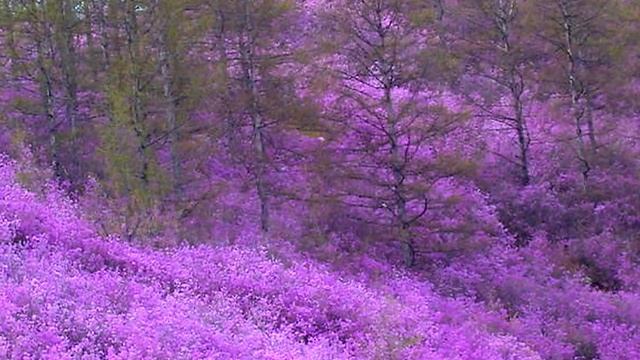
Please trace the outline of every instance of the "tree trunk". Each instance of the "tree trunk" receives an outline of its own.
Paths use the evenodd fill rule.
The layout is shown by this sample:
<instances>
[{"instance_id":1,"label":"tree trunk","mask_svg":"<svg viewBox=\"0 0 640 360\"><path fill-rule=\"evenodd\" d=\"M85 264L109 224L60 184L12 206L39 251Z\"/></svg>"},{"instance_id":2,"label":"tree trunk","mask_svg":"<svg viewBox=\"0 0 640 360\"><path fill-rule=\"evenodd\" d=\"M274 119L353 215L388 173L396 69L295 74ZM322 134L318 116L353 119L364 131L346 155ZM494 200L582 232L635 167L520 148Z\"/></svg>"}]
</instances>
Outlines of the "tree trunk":
<instances>
[{"instance_id":1,"label":"tree trunk","mask_svg":"<svg viewBox=\"0 0 640 360\"><path fill-rule=\"evenodd\" d=\"M511 24L515 16L516 10L516 2L513 0L500 0L497 4L497 8L495 14L495 24L500 35L500 49L504 54L505 59L508 63L508 68L504 70L506 73L513 111L514 125L518 142L518 156L519 174L521 185L526 186L530 183L529 158L528 152L530 141L527 131L526 121L523 112L523 102L522 97L524 90L524 82L523 75L519 72L518 65L514 57L511 41Z\"/></svg>"},{"instance_id":2,"label":"tree trunk","mask_svg":"<svg viewBox=\"0 0 640 360\"><path fill-rule=\"evenodd\" d=\"M393 176L394 182L392 186L393 196L395 200L395 217L396 227L398 231L400 241L403 245L404 249L404 262L407 267L412 267L415 262L415 253L412 241L409 231L409 225L407 217L407 202L405 196L404 184L406 177L404 171L404 164L403 155L400 147L398 129L398 119L395 110L392 91L393 87L391 76L391 66L389 65L387 70L389 73L385 77L384 100L383 98L387 119L387 134L390 145L390 149L391 161L390 166Z\"/></svg>"},{"instance_id":3,"label":"tree trunk","mask_svg":"<svg viewBox=\"0 0 640 360\"><path fill-rule=\"evenodd\" d=\"M264 128L264 123L260 106L260 96L257 84L257 79L255 65L254 34L253 23L248 1L244 0L244 18L246 29L246 33L241 43L242 63L244 74L245 84L249 99L249 113L252 125L253 135L253 143L255 155L255 173L256 189L260 205L260 222L261 230L265 233L269 231L270 222L269 213L269 192L265 177L267 158L265 149Z\"/></svg>"},{"instance_id":4,"label":"tree trunk","mask_svg":"<svg viewBox=\"0 0 640 360\"><path fill-rule=\"evenodd\" d=\"M525 120L523 114L523 106L520 93L513 93L514 111L515 113L516 127L519 149L520 171L521 184L526 187L530 182L529 161L529 157L528 153L530 140L527 132Z\"/></svg>"},{"instance_id":5,"label":"tree trunk","mask_svg":"<svg viewBox=\"0 0 640 360\"><path fill-rule=\"evenodd\" d=\"M177 197L180 197L181 189L180 158L178 152L179 133L178 114L179 106L174 84L175 74L174 62L175 58L172 54L169 47L168 31L166 21L162 27L159 38L161 73L163 88L163 95L165 99L165 107L166 125L169 136L168 137L170 145L170 155L172 174L172 180L174 191Z\"/></svg>"},{"instance_id":6,"label":"tree trunk","mask_svg":"<svg viewBox=\"0 0 640 360\"><path fill-rule=\"evenodd\" d=\"M105 11L108 11L107 6L108 6L105 2L105 0L92 0L92 6L96 14L96 20L97 24L98 32L100 36L100 48L102 56L102 70L105 71L109 67L111 58L109 43L110 39L108 33L107 21L106 18Z\"/></svg>"},{"instance_id":7,"label":"tree trunk","mask_svg":"<svg viewBox=\"0 0 640 360\"><path fill-rule=\"evenodd\" d=\"M76 178L81 176L79 153L77 146L77 128L78 106L77 90L76 57L73 30L73 11L69 0L61 0L59 14L60 18L58 22L58 47L60 51L60 67L62 72L63 84L65 91L65 117L69 124L71 133L70 142L71 157L70 161L71 167L68 172L72 180L78 180Z\"/></svg>"},{"instance_id":8,"label":"tree trunk","mask_svg":"<svg viewBox=\"0 0 640 360\"><path fill-rule=\"evenodd\" d=\"M58 141L57 137L58 131L58 124L57 124L54 112L54 98L52 81L50 73L45 63L46 51L42 39L37 39L37 61L39 73L40 91L40 95L43 113L45 117L48 128L49 136L49 143L54 173L54 175L57 179L61 179L63 175L63 172L58 153Z\"/></svg>"},{"instance_id":9,"label":"tree trunk","mask_svg":"<svg viewBox=\"0 0 640 360\"><path fill-rule=\"evenodd\" d=\"M142 87L139 50L138 49L138 28L135 4L133 2L127 5L127 12L125 22L125 29L127 37L127 50L129 65L129 75L131 79L131 88L130 97L133 129L138 140L138 152L141 161L140 178L145 187L149 185L150 179L149 173L150 167L147 152L147 143L148 137L144 128L144 117L141 91Z\"/></svg>"},{"instance_id":10,"label":"tree trunk","mask_svg":"<svg viewBox=\"0 0 640 360\"><path fill-rule=\"evenodd\" d=\"M583 179L583 186L586 188L591 167L589 160L586 153L586 148L584 138L584 133L582 128L585 111L582 87L577 77L576 60L574 54L573 40L574 40L572 17L567 8L566 4L561 2L560 7L563 17L563 22L565 42L565 50L568 64L567 79L570 91L572 113L574 121L577 145L577 155L581 165L581 172Z\"/></svg>"}]
</instances>

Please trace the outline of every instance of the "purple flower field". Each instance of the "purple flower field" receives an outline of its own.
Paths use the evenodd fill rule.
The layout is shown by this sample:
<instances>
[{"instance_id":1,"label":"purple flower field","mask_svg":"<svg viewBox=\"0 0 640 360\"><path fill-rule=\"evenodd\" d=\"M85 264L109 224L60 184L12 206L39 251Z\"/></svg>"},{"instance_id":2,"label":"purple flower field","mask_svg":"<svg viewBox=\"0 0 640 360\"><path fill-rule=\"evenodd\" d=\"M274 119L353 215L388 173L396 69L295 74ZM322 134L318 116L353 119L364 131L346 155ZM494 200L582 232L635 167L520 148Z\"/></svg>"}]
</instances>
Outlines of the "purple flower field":
<instances>
[{"instance_id":1,"label":"purple flower field","mask_svg":"<svg viewBox=\"0 0 640 360\"><path fill-rule=\"evenodd\" d=\"M640 33L640 1L629 0L0 0L0 359L111 359L328 360L332 359L413 360L640 360Z\"/></svg>"}]
</instances>

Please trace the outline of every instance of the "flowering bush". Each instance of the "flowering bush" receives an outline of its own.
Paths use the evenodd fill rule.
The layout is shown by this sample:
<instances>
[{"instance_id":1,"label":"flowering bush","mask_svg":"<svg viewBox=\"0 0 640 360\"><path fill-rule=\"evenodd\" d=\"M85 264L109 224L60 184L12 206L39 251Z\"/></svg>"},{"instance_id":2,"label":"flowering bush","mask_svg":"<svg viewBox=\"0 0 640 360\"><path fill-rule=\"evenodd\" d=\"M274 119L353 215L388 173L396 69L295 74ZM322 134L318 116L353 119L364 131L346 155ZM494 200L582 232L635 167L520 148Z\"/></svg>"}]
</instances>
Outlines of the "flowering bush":
<instances>
[{"instance_id":1,"label":"flowering bush","mask_svg":"<svg viewBox=\"0 0 640 360\"><path fill-rule=\"evenodd\" d=\"M51 187L41 197L17 186L13 164L5 162L0 169L0 264L0 316L3 320L0 332L0 350L5 358L157 359L196 358L219 359L316 359L359 358L470 359L480 355L486 359L539 359L532 350L512 336L494 333L473 319L473 315L444 318L437 306L447 303L462 314L475 311L464 302L442 299L426 286L401 274L389 275L385 286L371 287L365 283L343 277L309 259L288 266L270 257L267 251L236 247L186 247L163 251L135 247L95 235L91 225L78 216L77 207Z\"/></svg>"},{"instance_id":2,"label":"flowering bush","mask_svg":"<svg viewBox=\"0 0 640 360\"><path fill-rule=\"evenodd\" d=\"M97 235L92 225L81 217L77 206L50 186L40 196L17 185L15 165L5 160L0 167L0 349L3 358L65 359L349 359L635 359L640 351L639 310L640 297L630 290L605 293L593 287L589 279L569 274L567 268L558 265L563 244L551 244L538 235L526 247L517 248L507 239L449 259L446 266L430 269L429 282L365 256L359 258L364 272L378 268L378 277L363 277L349 265L339 270L282 247L277 251L239 246L187 246L162 250L138 247ZM494 236L508 236L498 230Z\"/></svg>"}]
</instances>

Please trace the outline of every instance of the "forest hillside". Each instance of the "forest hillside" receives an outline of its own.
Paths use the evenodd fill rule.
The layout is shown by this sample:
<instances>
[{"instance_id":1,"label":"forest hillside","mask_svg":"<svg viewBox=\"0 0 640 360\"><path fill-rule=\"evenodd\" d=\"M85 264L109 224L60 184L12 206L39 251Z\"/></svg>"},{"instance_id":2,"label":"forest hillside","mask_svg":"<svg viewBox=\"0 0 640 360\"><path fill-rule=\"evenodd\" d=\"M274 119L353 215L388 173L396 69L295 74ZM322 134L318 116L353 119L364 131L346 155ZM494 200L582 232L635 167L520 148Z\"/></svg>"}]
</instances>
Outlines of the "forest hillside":
<instances>
[{"instance_id":1,"label":"forest hillside","mask_svg":"<svg viewBox=\"0 0 640 360\"><path fill-rule=\"evenodd\" d=\"M0 0L0 359L285 359L640 360L640 2L631 0Z\"/></svg>"}]
</instances>

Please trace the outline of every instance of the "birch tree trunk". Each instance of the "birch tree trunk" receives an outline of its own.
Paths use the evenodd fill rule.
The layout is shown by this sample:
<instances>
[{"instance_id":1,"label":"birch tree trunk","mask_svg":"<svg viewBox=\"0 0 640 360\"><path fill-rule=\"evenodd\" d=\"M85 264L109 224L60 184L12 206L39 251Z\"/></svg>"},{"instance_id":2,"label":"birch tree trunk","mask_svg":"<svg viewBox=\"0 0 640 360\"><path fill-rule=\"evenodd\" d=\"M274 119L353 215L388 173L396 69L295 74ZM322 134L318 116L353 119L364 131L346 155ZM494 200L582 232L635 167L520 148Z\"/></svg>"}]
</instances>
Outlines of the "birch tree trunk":
<instances>
[{"instance_id":1,"label":"birch tree trunk","mask_svg":"<svg viewBox=\"0 0 640 360\"><path fill-rule=\"evenodd\" d=\"M571 102L571 109L574 122L577 146L577 155L581 165L581 172L583 180L583 185L586 189L590 170L591 172L591 165L587 156L583 128L583 122L585 113L584 94L584 90L577 76L577 66L574 45L574 32L573 17L568 8L567 1L561 0L559 5L562 15L563 26L565 46L565 52L567 63L567 80L570 92Z\"/></svg>"}]
</instances>

